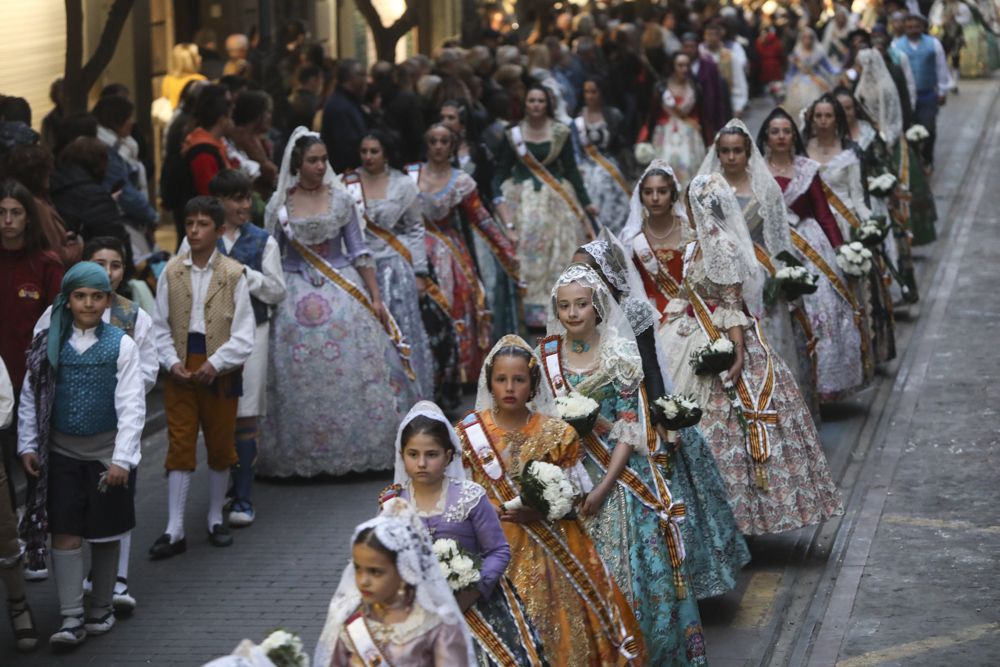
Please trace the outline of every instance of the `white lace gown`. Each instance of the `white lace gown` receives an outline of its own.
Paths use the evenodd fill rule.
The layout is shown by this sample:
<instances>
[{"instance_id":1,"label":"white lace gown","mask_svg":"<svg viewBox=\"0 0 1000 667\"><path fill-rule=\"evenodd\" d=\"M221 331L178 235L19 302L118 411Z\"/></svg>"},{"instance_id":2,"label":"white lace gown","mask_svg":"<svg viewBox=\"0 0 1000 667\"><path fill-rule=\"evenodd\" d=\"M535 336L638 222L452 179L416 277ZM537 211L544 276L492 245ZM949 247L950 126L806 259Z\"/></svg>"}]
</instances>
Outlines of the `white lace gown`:
<instances>
[{"instance_id":1,"label":"white lace gown","mask_svg":"<svg viewBox=\"0 0 1000 667\"><path fill-rule=\"evenodd\" d=\"M657 157L667 162L673 169L677 178L682 185L686 185L696 173L706 154L706 149L695 107L696 99L694 90L689 86L686 94L682 96L674 96L669 89L664 91L661 99L662 115L653 132L651 142L657 152Z\"/></svg>"}]
</instances>

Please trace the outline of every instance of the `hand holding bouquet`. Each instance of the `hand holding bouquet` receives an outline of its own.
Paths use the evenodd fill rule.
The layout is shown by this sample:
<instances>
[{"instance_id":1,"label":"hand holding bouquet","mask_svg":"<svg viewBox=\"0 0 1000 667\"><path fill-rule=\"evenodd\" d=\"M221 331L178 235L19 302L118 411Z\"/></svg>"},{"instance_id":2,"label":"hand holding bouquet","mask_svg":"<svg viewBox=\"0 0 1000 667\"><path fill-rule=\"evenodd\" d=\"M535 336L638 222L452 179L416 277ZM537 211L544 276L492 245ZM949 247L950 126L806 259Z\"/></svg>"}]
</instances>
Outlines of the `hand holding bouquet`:
<instances>
[{"instance_id":1,"label":"hand holding bouquet","mask_svg":"<svg viewBox=\"0 0 1000 667\"><path fill-rule=\"evenodd\" d=\"M727 338L721 337L714 342L710 342L693 352L689 361L697 375L714 375L722 373L730 369L735 359L735 345Z\"/></svg>"},{"instance_id":2,"label":"hand holding bouquet","mask_svg":"<svg viewBox=\"0 0 1000 667\"><path fill-rule=\"evenodd\" d=\"M878 216L865 221L857 228L852 228L851 233L852 241L859 242L868 248L875 248L881 245L889 230L889 226L884 224L884 218Z\"/></svg>"},{"instance_id":3,"label":"hand holding bouquet","mask_svg":"<svg viewBox=\"0 0 1000 667\"><path fill-rule=\"evenodd\" d=\"M433 544L432 549L438 560L442 572L450 588L456 593L472 589L481 580L480 564L479 559L473 554L463 549L454 539L437 539Z\"/></svg>"},{"instance_id":4,"label":"hand holding bouquet","mask_svg":"<svg viewBox=\"0 0 1000 667\"><path fill-rule=\"evenodd\" d=\"M514 510L527 506L540 512L549 520L556 520L569 517L579 493L560 466L539 461L530 461L523 469L521 473L516 479L522 492L517 498L503 503L502 508L506 510Z\"/></svg>"},{"instance_id":5,"label":"hand holding bouquet","mask_svg":"<svg viewBox=\"0 0 1000 667\"><path fill-rule=\"evenodd\" d=\"M702 411L698 404L690 397L679 394L668 394L653 401L651 408L654 420L669 431L675 431L696 425L701 419Z\"/></svg>"},{"instance_id":6,"label":"hand holding bouquet","mask_svg":"<svg viewBox=\"0 0 1000 667\"><path fill-rule=\"evenodd\" d=\"M871 270L873 255L871 251L858 241L844 244L837 249L837 264L848 276L859 277L866 275Z\"/></svg>"},{"instance_id":7,"label":"hand holding bouquet","mask_svg":"<svg viewBox=\"0 0 1000 667\"><path fill-rule=\"evenodd\" d=\"M593 429L599 415L600 406L596 401L577 392L571 392L566 396L560 396L555 399L560 418L574 427L580 437L585 438Z\"/></svg>"}]
</instances>

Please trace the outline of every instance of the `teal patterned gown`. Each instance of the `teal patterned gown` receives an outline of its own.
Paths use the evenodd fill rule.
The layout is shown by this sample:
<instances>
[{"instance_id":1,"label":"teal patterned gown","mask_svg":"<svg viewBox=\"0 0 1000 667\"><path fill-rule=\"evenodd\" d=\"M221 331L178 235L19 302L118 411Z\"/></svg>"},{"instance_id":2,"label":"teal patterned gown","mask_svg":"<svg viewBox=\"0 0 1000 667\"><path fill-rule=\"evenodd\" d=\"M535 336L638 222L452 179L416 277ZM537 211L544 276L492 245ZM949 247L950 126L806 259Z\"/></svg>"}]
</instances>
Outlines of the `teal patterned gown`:
<instances>
[{"instance_id":1,"label":"teal patterned gown","mask_svg":"<svg viewBox=\"0 0 1000 667\"><path fill-rule=\"evenodd\" d=\"M707 665L702 627L696 598L685 566L684 576L688 592L685 599L678 599L673 579L673 572L664 535L656 514L618 483L598 513L584 522L587 531L595 543L607 567L631 603L645 639L651 666ZM621 391L610 382L587 394L601 405L600 416L594 431L611 453L618 443L620 433L628 430L627 425L638 426L639 389ZM648 455L633 451L628 464L650 488L655 488ZM588 375L589 371L564 368L566 379L574 388ZM602 471L588 455L585 465L595 485L602 478ZM613 428L620 421L625 428Z\"/></svg>"}]
</instances>

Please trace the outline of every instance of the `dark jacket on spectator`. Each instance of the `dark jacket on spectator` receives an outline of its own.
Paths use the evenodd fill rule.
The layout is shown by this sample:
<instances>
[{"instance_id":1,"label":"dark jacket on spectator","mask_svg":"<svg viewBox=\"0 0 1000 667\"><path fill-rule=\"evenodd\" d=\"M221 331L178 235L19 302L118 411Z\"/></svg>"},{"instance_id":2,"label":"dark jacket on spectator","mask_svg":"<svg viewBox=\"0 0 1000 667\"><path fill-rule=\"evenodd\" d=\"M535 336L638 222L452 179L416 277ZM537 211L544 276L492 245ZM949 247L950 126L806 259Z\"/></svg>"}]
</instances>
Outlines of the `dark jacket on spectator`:
<instances>
[{"instance_id":1,"label":"dark jacket on spectator","mask_svg":"<svg viewBox=\"0 0 1000 667\"><path fill-rule=\"evenodd\" d=\"M338 174L348 169L360 167L359 145L367 128L367 122L360 102L357 98L339 85L326 104L323 113L321 135L327 149L331 165Z\"/></svg>"}]
</instances>

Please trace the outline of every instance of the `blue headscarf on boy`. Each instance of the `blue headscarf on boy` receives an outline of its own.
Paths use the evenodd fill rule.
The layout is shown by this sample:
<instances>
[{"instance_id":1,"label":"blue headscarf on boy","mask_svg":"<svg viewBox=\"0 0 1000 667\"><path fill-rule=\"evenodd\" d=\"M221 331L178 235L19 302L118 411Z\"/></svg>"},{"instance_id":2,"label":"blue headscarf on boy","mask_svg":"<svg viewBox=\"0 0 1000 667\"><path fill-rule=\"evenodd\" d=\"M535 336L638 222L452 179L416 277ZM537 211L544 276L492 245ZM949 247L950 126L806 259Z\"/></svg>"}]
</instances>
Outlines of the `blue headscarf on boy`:
<instances>
[{"instance_id":1,"label":"blue headscarf on boy","mask_svg":"<svg viewBox=\"0 0 1000 667\"><path fill-rule=\"evenodd\" d=\"M47 343L47 355L51 366L55 371L58 367L60 351L63 344L69 336L74 319L67 306L72 291L83 288L90 288L110 293L112 290L107 270L94 262L84 261L74 265L65 273L61 285L61 289L52 306L50 326Z\"/></svg>"}]
</instances>

